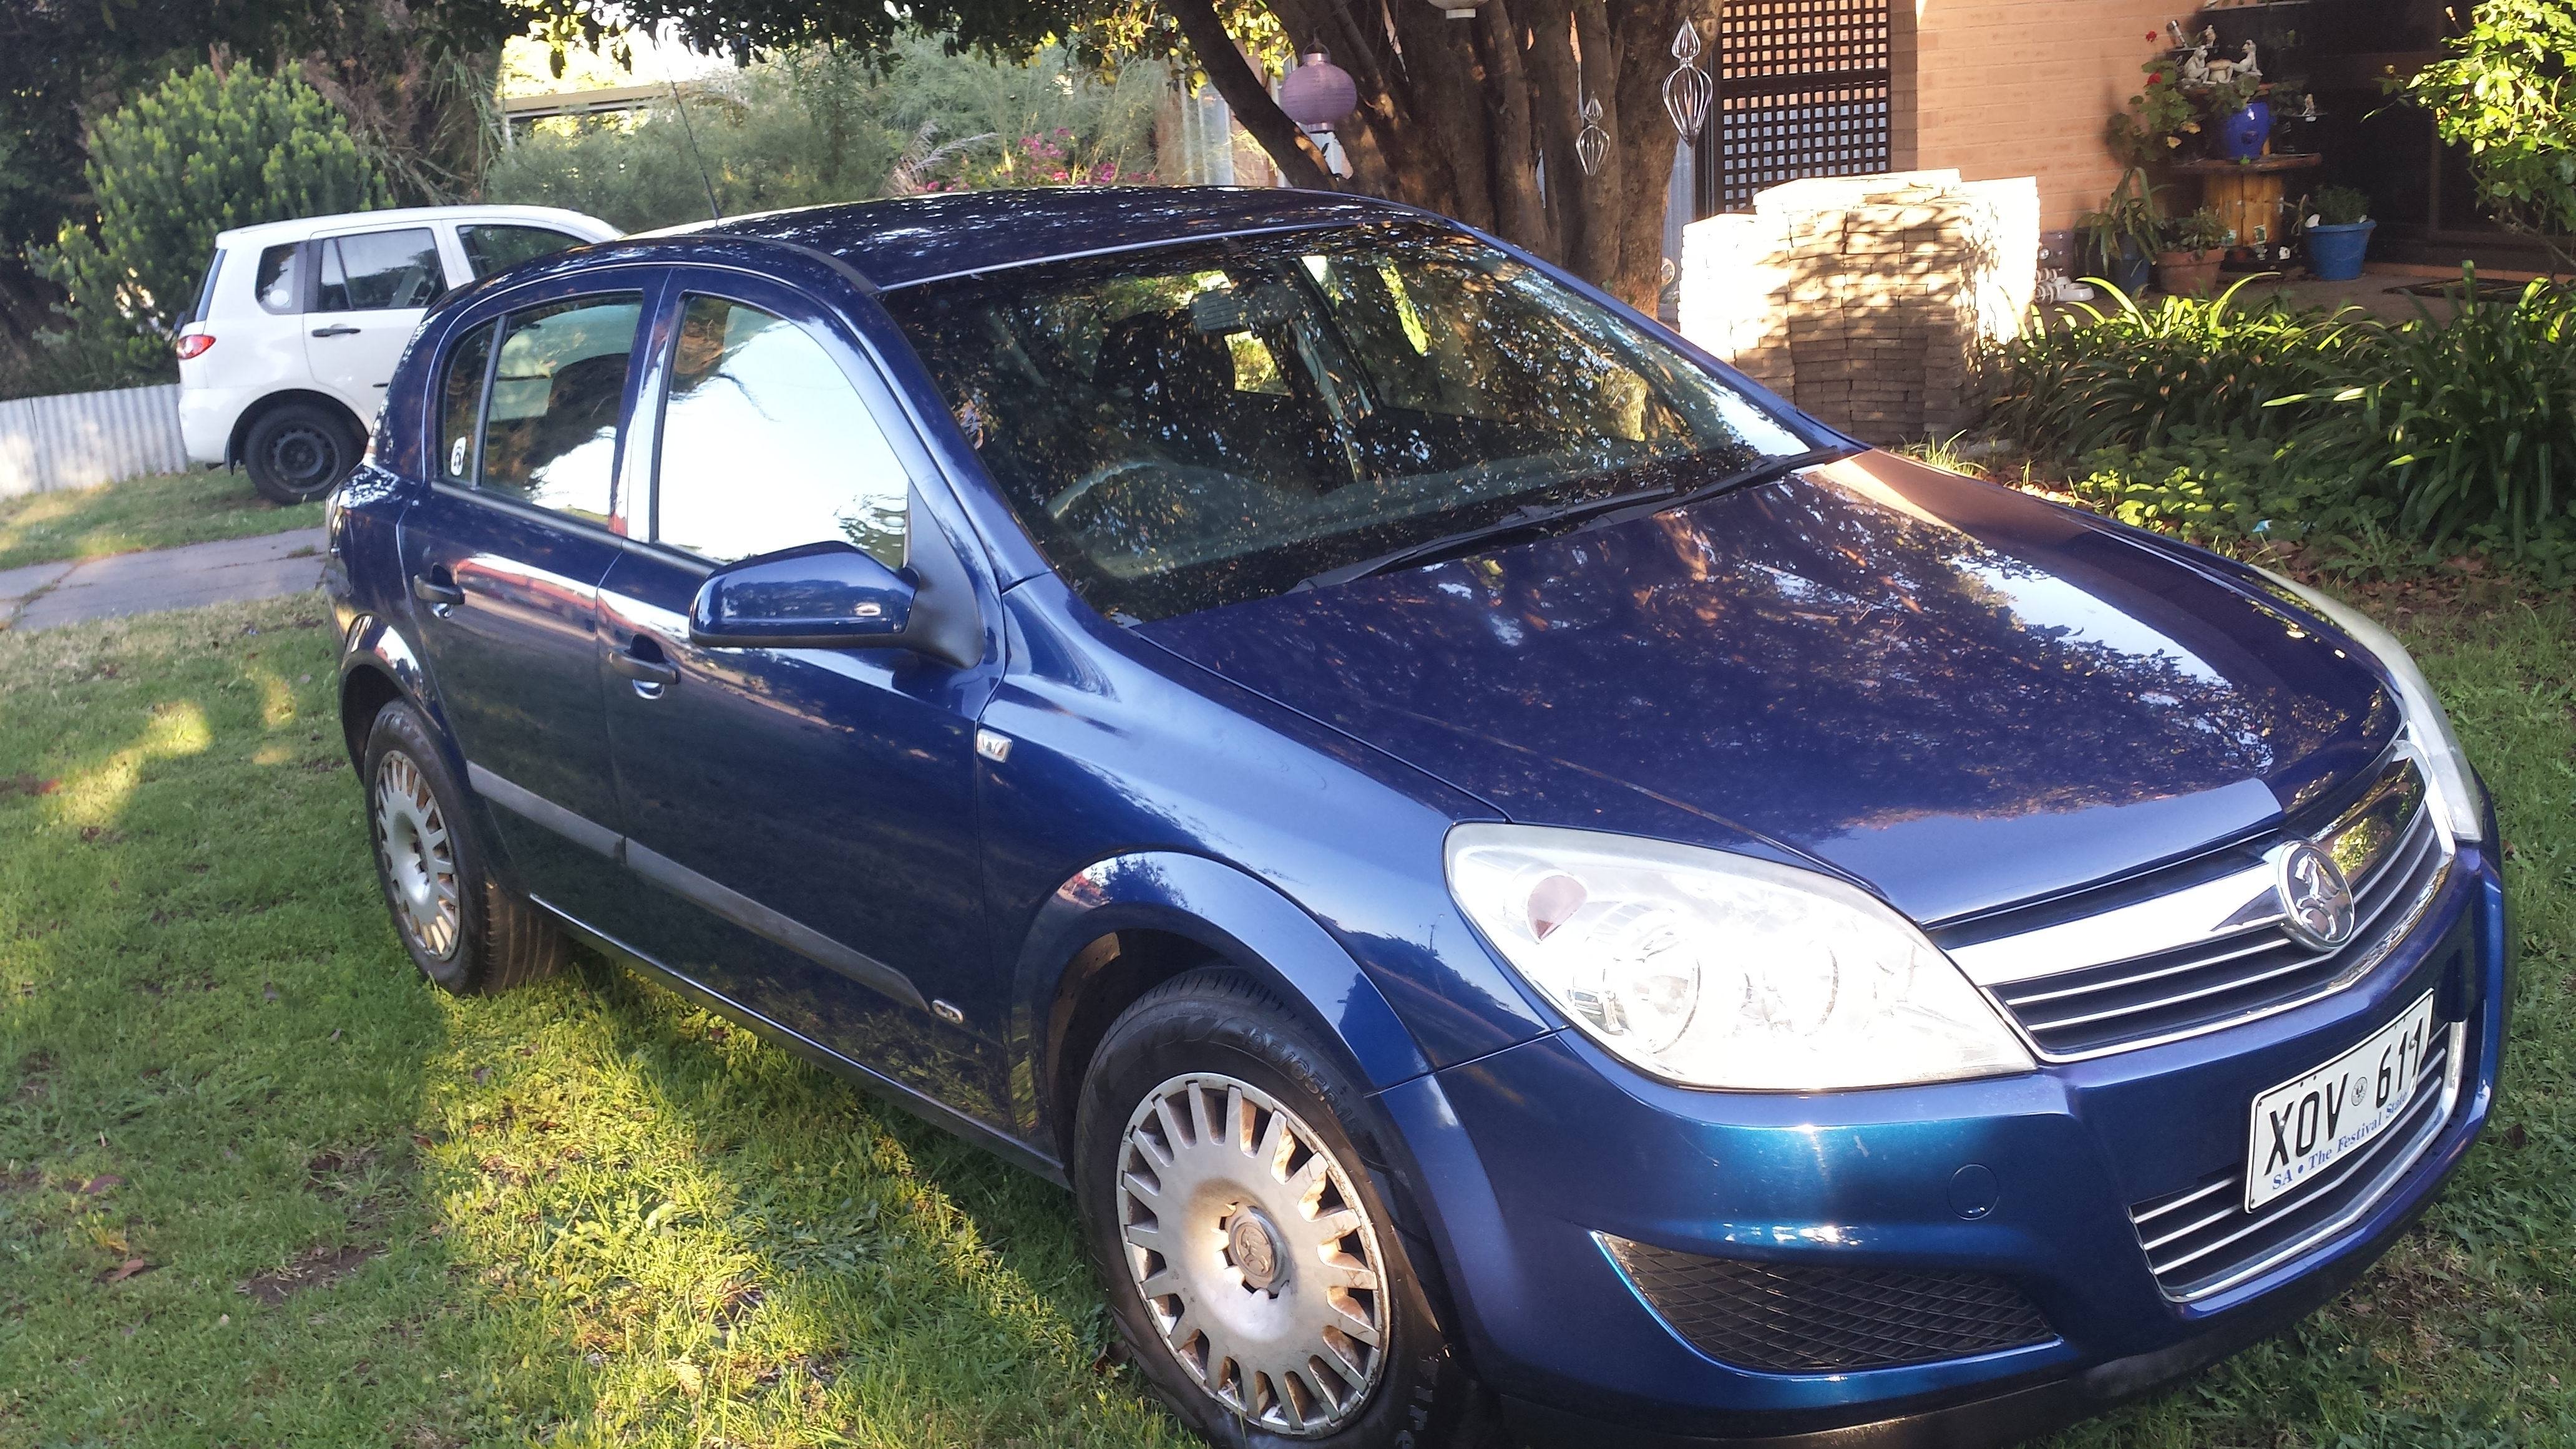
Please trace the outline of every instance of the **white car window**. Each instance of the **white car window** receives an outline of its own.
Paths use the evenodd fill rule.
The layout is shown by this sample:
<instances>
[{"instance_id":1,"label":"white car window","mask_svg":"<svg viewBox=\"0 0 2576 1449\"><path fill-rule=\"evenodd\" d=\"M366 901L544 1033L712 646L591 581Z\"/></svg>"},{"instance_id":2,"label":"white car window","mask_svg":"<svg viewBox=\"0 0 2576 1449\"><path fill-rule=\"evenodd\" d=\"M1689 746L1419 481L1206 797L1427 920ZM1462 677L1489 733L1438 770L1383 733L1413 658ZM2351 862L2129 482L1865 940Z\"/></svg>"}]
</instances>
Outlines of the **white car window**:
<instances>
[{"instance_id":1,"label":"white car window","mask_svg":"<svg viewBox=\"0 0 2576 1449\"><path fill-rule=\"evenodd\" d=\"M257 300L264 310L276 314L294 314L302 311L302 243L286 243L265 248L260 255L254 289Z\"/></svg>"},{"instance_id":2,"label":"white car window","mask_svg":"<svg viewBox=\"0 0 2576 1449\"><path fill-rule=\"evenodd\" d=\"M458 227L459 238L473 276L479 279L532 259L585 244L580 238L551 228L514 224L474 223Z\"/></svg>"},{"instance_id":3,"label":"white car window","mask_svg":"<svg viewBox=\"0 0 2576 1449\"><path fill-rule=\"evenodd\" d=\"M320 242L320 270L315 311L328 312L424 308L447 288L433 233L424 227L327 238Z\"/></svg>"}]
</instances>

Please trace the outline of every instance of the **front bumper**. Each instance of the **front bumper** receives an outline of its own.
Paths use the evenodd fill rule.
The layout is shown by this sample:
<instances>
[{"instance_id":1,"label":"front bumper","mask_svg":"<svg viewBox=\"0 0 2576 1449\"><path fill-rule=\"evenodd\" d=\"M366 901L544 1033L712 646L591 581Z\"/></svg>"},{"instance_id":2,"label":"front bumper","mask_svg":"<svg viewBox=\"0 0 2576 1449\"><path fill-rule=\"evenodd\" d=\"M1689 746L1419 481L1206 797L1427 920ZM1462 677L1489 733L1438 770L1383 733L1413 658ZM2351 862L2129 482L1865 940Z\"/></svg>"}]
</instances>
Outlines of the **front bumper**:
<instances>
[{"instance_id":1,"label":"front bumper","mask_svg":"<svg viewBox=\"0 0 2576 1449\"><path fill-rule=\"evenodd\" d=\"M2425 1207L2481 1129L2492 1103L2510 984L2502 889L2492 862L2472 846L2411 938L2359 984L2281 1015L2197 1038L2002 1079L1854 1093L1778 1096L1692 1092L1643 1079L1570 1031L1530 1041L1395 1088L1382 1096L1414 1161L1406 1164L1480 1377L1504 1396L1521 1428L1541 1438L1684 1443L1833 1434L1833 1443L2000 1442L2037 1432L2225 1355L2294 1321L2361 1273ZM2239 1284L2184 1303L2152 1275L2129 1209L2241 1166L2252 1097L2365 1041L2429 990L2460 1030L2458 1093L2419 1156L2342 1225ZM1612 1263L1597 1234L1690 1254L1779 1265L1972 1273L2007 1281L2038 1308L2054 1338L1976 1356L1838 1372L1764 1372L1718 1361L1669 1327ZM1953 1182L1972 1166L1992 1173L1994 1200L1957 1206Z\"/></svg>"}]
</instances>

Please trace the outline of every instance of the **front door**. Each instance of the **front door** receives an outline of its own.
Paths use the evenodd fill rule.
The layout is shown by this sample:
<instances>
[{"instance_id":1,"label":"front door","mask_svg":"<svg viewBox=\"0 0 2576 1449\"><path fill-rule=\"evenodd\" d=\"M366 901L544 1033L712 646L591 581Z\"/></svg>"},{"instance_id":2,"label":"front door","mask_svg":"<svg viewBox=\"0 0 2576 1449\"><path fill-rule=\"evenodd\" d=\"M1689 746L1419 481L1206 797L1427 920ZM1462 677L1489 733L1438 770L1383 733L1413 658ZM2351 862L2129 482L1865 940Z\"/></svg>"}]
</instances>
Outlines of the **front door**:
<instances>
[{"instance_id":1,"label":"front door","mask_svg":"<svg viewBox=\"0 0 2576 1449\"><path fill-rule=\"evenodd\" d=\"M427 226L355 232L319 238L311 244L316 265L313 310L306 315L305 357L316 382L346 402L372 430L388 383L426 307L449 286L434 232Z\"/></svg>"},{"instance_id":2,"label":"front door","mask_svg":"<svg viewBox=\"0 0 2576 1449\"><path fill-rule=\"evenodd\" d=\"M629 290L560 297L509 311L458 333L441 364L441 424L433 487L405 513L399 534L413 618L447 721L468 761L471 786L492 805L521 887L576 917L590 919L614 906L625 886L615 862L619 816L601 706L597 586L620 551L614 486L631 356L644 314L644 293Z\"/></svg>"},{"instance_id":3,"label":"front door","mask_svg":"<svg viewBox=\"0 0 2576 1449\"><path fill-rule=\"evenodd\" d=\"M997 1007L956 987L984 979L973 718L994 673L988 662L963 668L902 650L710 649L690 643L686 613L702 581L716 565L822 540L848 540L896 568L956 544L925 517L885 425L904 426L867 358L817 309L789 290L734 277L674 284L657 348L658 478L652 510L603 583L607 713L634 881L634 911L621 937L669 966L782 1025L973 1116L1008 1123Z\"/></svg>"}]
</instances>

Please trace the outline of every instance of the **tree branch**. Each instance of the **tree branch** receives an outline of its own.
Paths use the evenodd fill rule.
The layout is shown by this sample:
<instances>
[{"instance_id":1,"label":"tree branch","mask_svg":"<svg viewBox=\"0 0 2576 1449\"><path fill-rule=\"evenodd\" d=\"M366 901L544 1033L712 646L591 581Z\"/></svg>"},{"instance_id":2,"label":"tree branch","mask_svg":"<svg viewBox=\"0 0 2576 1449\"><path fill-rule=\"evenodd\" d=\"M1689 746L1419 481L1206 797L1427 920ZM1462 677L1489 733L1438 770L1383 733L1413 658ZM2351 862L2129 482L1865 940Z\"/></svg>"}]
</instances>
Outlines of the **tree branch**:
<instances>
[{"instance_id":1,"label":"tree branch","mask_svg":"<svg viewBox=\"0 0 2576 1449\"><path fill-rule=\"evenodd\" d=\"M1283 178L1293 186L1319 190L1335 189L1322 152L1284 113L1224 29L1209 0L1172 0L1171 9L1201 66L1234 115L1279 168Z\"/></svg>"}]
</instances>

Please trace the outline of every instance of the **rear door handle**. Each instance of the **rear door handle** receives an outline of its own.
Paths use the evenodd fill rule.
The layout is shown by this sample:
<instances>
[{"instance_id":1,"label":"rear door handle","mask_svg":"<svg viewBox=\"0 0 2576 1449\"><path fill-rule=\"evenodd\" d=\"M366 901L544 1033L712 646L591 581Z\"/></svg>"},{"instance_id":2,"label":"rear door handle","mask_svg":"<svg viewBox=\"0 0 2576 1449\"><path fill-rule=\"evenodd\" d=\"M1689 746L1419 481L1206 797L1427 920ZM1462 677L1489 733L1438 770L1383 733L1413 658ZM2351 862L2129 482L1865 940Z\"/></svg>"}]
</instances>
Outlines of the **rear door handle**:
<instances>
[{"instance_id":1,"label":"rear door handle","mask_svg":"<svg viewBox=\"0 0 2576 1449\"><path fill-rule=\"evenodd\" d=\"M351 325L339 324L328 327L316 329L311 332L311 336L318 338L326 338L358 334L361 329Z\"/></svg>"},{"instance_id":2,"label":"rear door handle","mask_svg":"<svg viewBox=\"0 0 2576 1449\"><path fill-rule=\"evenodd\" d=\"M676 682L678 672L675 666L665 661L644 658L626 650L617 650L608 655L608 663L612 671L641 685L655 686L656 690Z\"/></svg>"},{"instance_id":3,"label":"rear door handle","mask_svg":"<svg viewBox=\"0 0 2576 1449\"><path fill-rule=\"evenodd\" d=\"M465 592L458 584L438 578L433 574L425 573L412 576L411 585L413 596L420 601L442 610L461 606L466 600Z\"/></svg>"}]
</instances>

